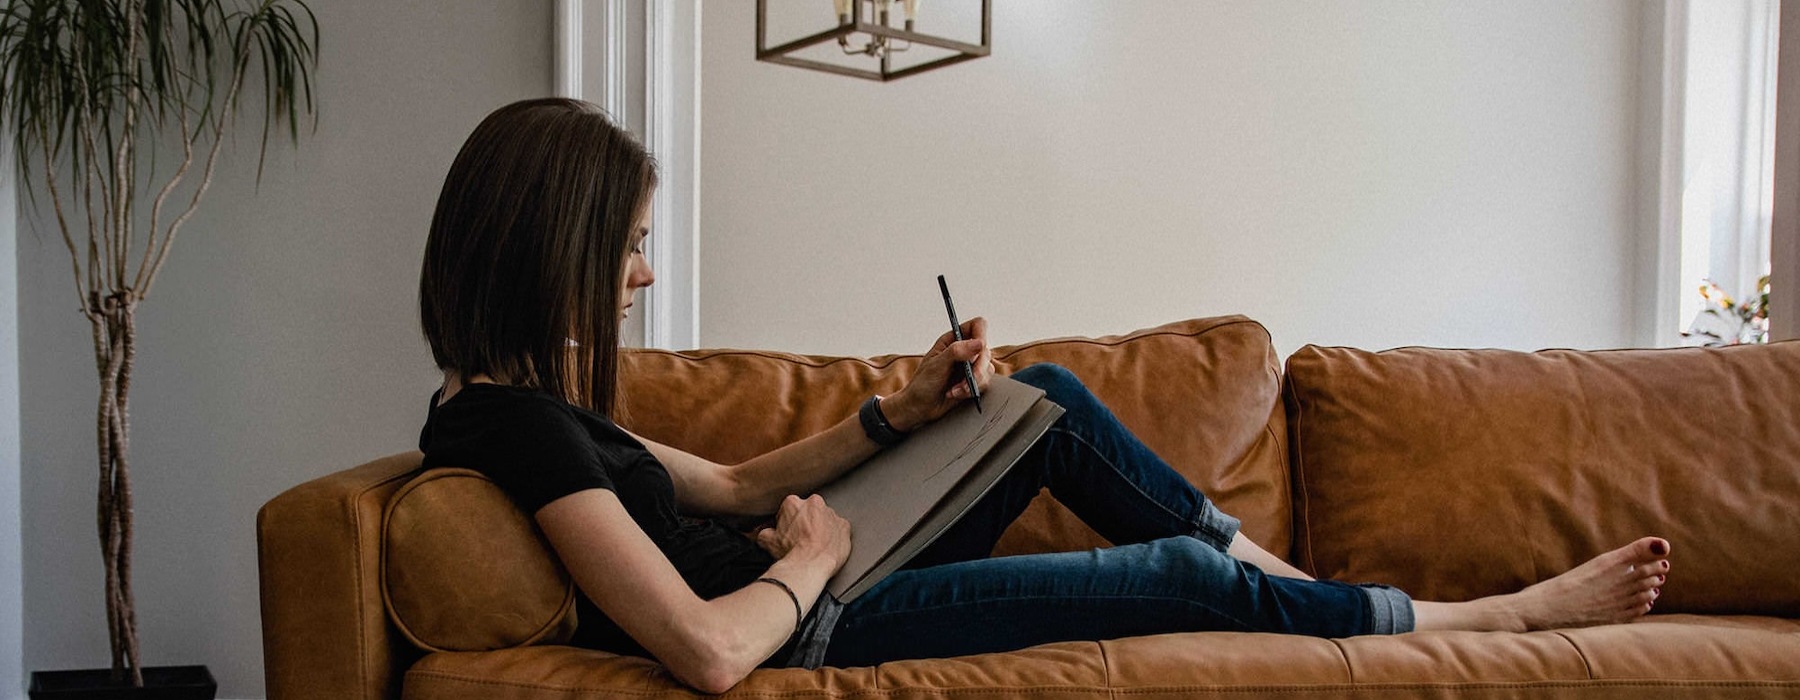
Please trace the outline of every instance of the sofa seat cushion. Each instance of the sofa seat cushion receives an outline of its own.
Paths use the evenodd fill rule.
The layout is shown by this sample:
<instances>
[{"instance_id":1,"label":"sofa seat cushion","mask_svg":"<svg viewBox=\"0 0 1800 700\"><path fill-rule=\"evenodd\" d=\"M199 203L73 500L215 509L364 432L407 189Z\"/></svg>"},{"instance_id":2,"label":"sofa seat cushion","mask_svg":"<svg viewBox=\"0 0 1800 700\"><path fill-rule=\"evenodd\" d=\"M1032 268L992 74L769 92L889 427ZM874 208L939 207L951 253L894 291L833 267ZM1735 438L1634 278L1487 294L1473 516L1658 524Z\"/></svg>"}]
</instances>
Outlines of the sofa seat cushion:
<instances>
[{"instance_id":1,"label":"sofa seat cushion","mask_svg":"<svg viewBox=\"0 0 1800 700\"><path fill-rule=\"evenodd\" d=\"M1034 363L1057 363L1071 370L1146 444L1230 514L1242 519L1244 533L1274 553L1288 552L1292 518L1278 362L1267 330L1243 315L1180 321L1117 336L1051 339L993 347L997 371L1005 375ZM920 357L912 354L865 358L813 356L758 350L637 351L624 354L621 368L622 424L638 434L722 463L742 461L823 430L852 414L869 394L893 394L915 372ZM995 555L1080 550L1107 544L1054 500L1041 495L1002 537Z\"/></svg>"},{"instance_id":2,"label":"sofa seat cushion","mask_svg":"<svg viewBox=\"0 0 1800 700\"><path fill-rule=\"evenodd\" d=\"M1771 618L1670 615L1632 624L1525 634L1441 632L1334 640L1251 633L1191 633L1045 645L1009 653L889 663L875 667L809 670L760 669L733 689L728 696L798 698L887 697L997 698L1016 697L1165 697L1169 698L1270 696L1491 697L1635 697L1634 692L1678 692L1683 697L1790 697L1800 692L1800 622ZM567 647L546 646L490 652L433 654L419 661L405 676L404 697L417 700L459 698L695 697L653 661Z\"/></svg>"},{"instance_id":3,"label":"sofa seat cushion","mask_svg":"<svg viewBox=\"0 0 1800 700\"><path fill-rule=\"evenodd\" d=\"M1302 567L1324 578L1393 584L1422 600L1464 600L1519 590L1645 535L1670 539L1672 572L1655 609L1660 612L1800 616L1800 449L1800 341L1767 345L1686 349L1534 352L1403 348L1381 352L1308 346L1289 357L1286 385L1296 490L1296 554Z\"/></svg>"},{"instance_id":4,"label":"sofa seat cushion","mask_svg":"<svg viewBox=\"0 0 1800 700\"><path fill-rule=\"evenodd\" d=\"M1072 642L1035 647L1014 652L943 659L893 662L875 667L803 669L760 669L732 689L731 697L827 698L895 695L927 697L1001 698L1010 696L1057 697L1106 697L1106 672L1096 642ZM677 682L662 665L650 660L564 646L540 646L488 652L440 653L427 656L407 671L402 696L409 699L486 698L497 700L536 698L685 698L702 696Z\"/></svg>"},{"instance_id":5,"label":"sofa seat cushion","mask_svg":"<svg viewBox=\"0 0 1800 700\"><path fill-rule=\"evenodd\" d=\"M1182 634L1122 639L1102 643L1113 685L1133 691L1132 696L1223 697L1259 690L1300 695L1407 697L1617 697L1627 688L1679 690L1681 697L1786 697L1800 691L1800 623L1777 618L1658 615L1632 624L1528 633L1427 632L1330 640L1265 634Z\"/></svg>"}]
</instances>

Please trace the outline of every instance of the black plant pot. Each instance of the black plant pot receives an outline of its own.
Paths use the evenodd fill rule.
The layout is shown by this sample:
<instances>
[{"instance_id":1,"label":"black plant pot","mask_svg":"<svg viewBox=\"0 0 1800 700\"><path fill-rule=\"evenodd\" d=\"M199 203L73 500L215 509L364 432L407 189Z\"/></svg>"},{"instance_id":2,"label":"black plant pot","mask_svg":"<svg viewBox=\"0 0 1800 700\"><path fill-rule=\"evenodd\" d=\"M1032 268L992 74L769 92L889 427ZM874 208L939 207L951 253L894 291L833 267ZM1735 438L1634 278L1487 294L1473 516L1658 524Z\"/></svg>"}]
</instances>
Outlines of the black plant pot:
<instances>
[{"instance_id":1,"label":"black plant pot","mask_svg":"<svg viewBox=\"0 0 1800 700\"><path fill-rule=\"evenodd\" d=\"M206 666L168 666L164 667L144 667L143 672L145 684L142 688L132 687L128 678L123 684L113 682L110 669L93 669L32 672L29 693L30 700L214 700L217 685Z\"/></svg>"}]
</instances>

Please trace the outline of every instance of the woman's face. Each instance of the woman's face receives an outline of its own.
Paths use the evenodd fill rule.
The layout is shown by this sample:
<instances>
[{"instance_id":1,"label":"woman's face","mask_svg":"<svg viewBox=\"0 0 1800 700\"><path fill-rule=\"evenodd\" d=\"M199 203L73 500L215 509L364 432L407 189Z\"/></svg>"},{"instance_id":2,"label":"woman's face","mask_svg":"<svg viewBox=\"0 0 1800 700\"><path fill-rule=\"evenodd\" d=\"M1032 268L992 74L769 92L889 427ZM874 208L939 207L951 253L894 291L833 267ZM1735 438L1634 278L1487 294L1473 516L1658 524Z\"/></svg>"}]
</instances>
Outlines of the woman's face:
<instances>
[{"instance_id":1,"label":"woman's face","mask_svg":"<svg viewBox=\"0 0 1800 700\"><path fill-rule=\"evenodd\" d=\"M655 280L654 273L644 253L645 247L645 238L650 234L651 218L651 209L648 199L636 219L631 232L631 244L623 271L619 316L621 321L628 316L628 310L633 304L636 291L641 288L650 286Z\"/></svg>"}]
</instances>

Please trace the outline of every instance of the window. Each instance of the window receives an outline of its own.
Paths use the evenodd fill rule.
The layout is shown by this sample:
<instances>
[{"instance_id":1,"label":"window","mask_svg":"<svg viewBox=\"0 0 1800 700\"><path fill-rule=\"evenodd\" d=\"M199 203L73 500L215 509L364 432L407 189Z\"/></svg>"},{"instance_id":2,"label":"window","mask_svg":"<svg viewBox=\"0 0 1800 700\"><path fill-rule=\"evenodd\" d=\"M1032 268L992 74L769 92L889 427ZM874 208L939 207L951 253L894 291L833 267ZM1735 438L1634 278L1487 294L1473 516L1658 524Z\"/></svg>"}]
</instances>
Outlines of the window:
<instances>
[{"instance_id":1,"label":"window","mask_svg":"<svg viewBox=\"0 0 1800 700\"><path fill-rule=\"evenodd\" d=\"M1706 305L1698 289L1708 280L1736 299L1747 298L1770 268L1770 223L1773 201L1775 82L1779 6L1777 0L1666 0L1662 15L1660 195L1660 237L1653 345L1699 344L1705 337L1680 338L1680 333L1693 327Z\"/></svg>"}]
</instances>

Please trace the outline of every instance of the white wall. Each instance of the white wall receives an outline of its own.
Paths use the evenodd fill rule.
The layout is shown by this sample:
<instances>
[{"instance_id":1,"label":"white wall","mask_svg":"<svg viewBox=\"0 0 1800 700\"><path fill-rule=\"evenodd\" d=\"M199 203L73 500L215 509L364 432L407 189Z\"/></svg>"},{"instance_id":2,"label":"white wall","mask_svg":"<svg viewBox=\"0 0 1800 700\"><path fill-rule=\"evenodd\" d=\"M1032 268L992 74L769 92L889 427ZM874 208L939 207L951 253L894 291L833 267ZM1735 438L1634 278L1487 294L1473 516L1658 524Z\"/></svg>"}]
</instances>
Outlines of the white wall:
<instances>
[{"instance_id":1,"label":"white wall","mask_svg":"<svg viewBox=\"0 0 1800 700\"><path fill-rule=\"evenodd\" d=\"M945 323L932 278L947 273L964 315L987 315L1000 343L1057 335L1117 332L1187 317L1243 312L1267 325L1284 355L1303 344L1603 347L1631 345L1648 307L1633 295L1640 265L1635 186L1642 5L1635 2L1235 2L1044 0L995 4L992 56L885 85L753 61L753 3L709 3L703 20L701 344L855 354L921 350Z\"/></svg>"},{"instance_id":2,"label":"white wall","mask_svg":"<svg viewBox=\"0 0 1800 700\"><path fill-rule=\"evenodd\" d=\"M296 149L274 148L259 192L254 186L256 135L243 133L226 155L209 199L182 234L155 291L140 313L140 345L131 408L138 526L137 595L145 662L154 665L204 663L214 670L224 699L261 696L262 678L254 515L264 501L304 480L413 447L435 377L415 319L417 270L438 187L460 143L487 112L505 102L550 93L551 4L473 0L310 0L323 26L319 129ZM51 227L25 224L18 238L23 415L25 668L101 667L108 663L98 546L94 536L94 403L97 390L87 327L74 308L66 254Z\"/></svg>"}]
</instances>

